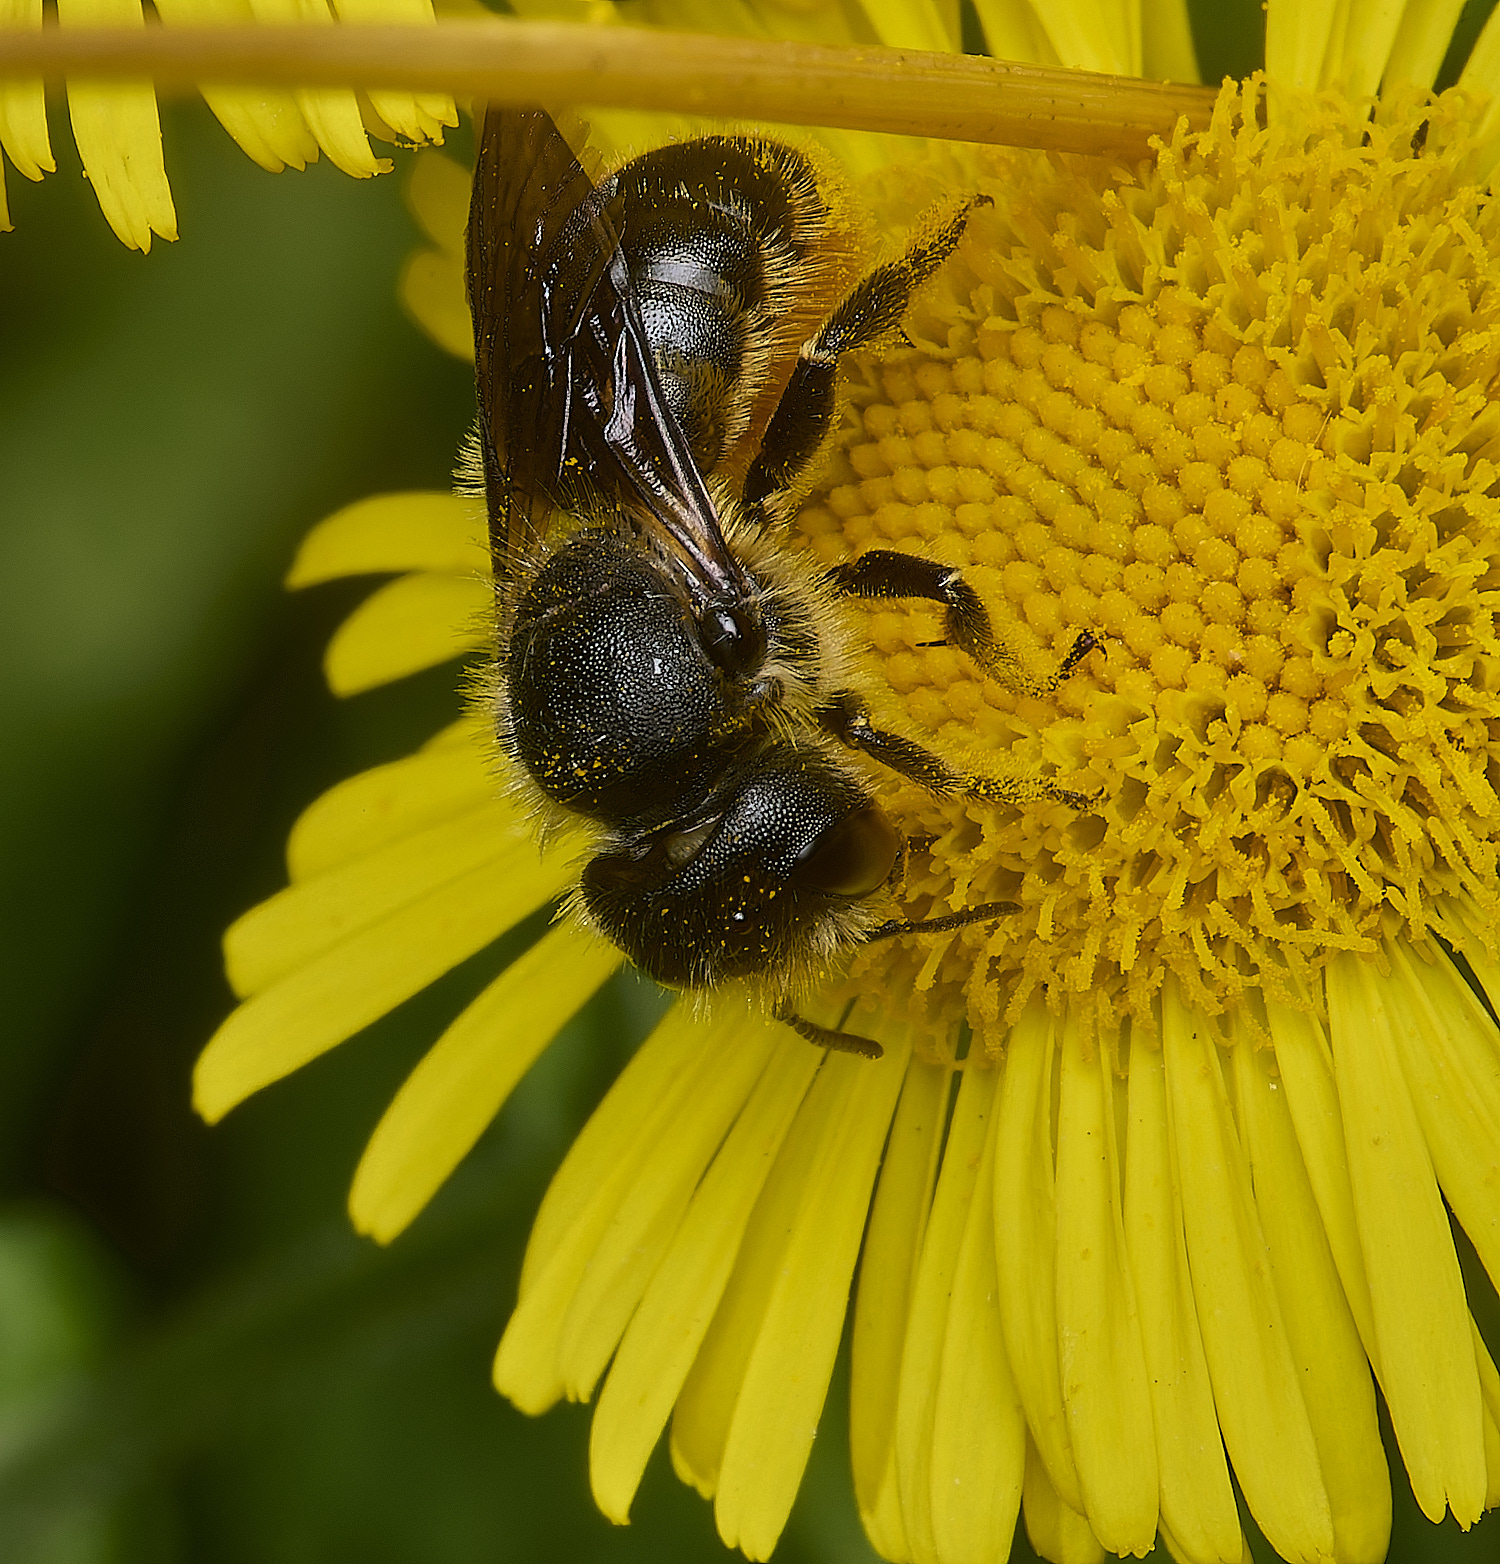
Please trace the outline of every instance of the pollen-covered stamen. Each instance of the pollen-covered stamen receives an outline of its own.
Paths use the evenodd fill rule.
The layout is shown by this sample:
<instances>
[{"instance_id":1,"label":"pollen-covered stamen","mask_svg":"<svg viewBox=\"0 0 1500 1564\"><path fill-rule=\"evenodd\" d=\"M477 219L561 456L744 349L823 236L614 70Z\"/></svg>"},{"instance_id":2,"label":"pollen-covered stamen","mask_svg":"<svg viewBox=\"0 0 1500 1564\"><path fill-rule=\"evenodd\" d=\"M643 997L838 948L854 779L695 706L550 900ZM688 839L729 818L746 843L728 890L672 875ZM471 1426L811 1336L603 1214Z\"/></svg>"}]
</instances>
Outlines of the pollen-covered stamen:
<instances>
[{"instance_id":1,"label":"pollen-covered stamen","mask_svg":"<svg viewBox=\"0 0 1500 1564\"><path fill-rule=\"evenodd\" d=\"M829 564L869 548L907 548L963 569L1020 655L1054 668L1085 628L1102 634L1105 646L1047 700L1012 693L948 646L931 608L878 603L866 615L886 691L871 692L872 716L975 768L1037 773L1102 796L1092 815L935 802L907 789L893 805L909 829L938 839L910 868L902 894L910 917L1010 899L1021 914L909 947L917 1013L939 1031L965 1010L976 1026L991 1023L1044 984L1094 998L1102 1021L1145 1014L1165 971L1175 971L1193 1004L1212 1012L1252 985L1289 998L1333 950L1373 952L1387 923L1425 927L1437 896L1461 891L1500 925L1500 643L1494 622L1500 583L1500 213L1462 177L1467 144L1454 102L1382 109L1378 122L1332 103L1258 129L1251 99L1227 88L1208 134L1178 137L1135 186L1099 166L993 154L961 169L950 152L932 184L964 182L995 197L912 320L917 348L867 371L826 487L800 524ZM882 951L882 993L901 993Z\"/></svg>"}]
</instances>

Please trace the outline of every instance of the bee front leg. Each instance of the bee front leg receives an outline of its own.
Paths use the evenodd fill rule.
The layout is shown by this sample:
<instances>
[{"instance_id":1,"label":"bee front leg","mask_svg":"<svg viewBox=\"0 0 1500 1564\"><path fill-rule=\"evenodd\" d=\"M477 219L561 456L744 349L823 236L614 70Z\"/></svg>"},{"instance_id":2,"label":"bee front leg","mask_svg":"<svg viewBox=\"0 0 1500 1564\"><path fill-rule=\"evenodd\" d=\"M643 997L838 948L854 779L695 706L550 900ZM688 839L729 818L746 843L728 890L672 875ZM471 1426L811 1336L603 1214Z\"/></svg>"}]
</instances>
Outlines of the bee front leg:
<instances>
[{"instance_id":1,"label":"bee front leg","mask_svg":"<svg viewBox=\"0 0 1500 1564\"><path fill-rule=\"evenodd\" d=\"M838 590L852 596L875 598L915 598L944 605L945 642L967 653L979 666L1016 692L1037 696L1051 694L1089 652L1101 644L1089 630L1081 633L1053 675L1041 680L1024 667L1016 652L996 638L989 615L977 594L958 569L921 557L892 550L876 549L829 570L828 577Z\"/></svg>"},{"instance_id":2,"label":"bee front leg","mask_svg":"<svg viewBox=\"0 0 1500 1564\"><path fill-rule=\"evenodd\" d=\"M874 727L860 698L847 691L820 709L816 715L821 727L847 747L864 754L939 796L967 796L1022 808L1044 802L1060 802L1082 812L1091 808L1097 798L1064 788L1048 779L1013 775L990 775L958 771L927 749L909 739Z\"/></svg>"}]
</instances>

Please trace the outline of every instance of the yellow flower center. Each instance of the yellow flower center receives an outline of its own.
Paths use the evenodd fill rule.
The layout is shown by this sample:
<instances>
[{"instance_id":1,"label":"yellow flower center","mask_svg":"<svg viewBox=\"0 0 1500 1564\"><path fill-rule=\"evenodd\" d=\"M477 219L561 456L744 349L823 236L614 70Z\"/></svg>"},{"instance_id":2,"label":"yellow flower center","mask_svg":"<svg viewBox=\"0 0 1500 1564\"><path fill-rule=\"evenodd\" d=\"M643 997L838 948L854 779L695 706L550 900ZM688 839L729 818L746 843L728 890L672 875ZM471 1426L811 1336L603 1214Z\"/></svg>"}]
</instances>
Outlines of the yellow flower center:
<instances>
[{"instance_id":1,"label":"yellow flower center","mask_svg":"<svg viewBox=\"0 0 1500 1564\"><path fill-rule=\"evenodd\" d=\"M1100 1025L1146 1016L1167 970L1211 1014L1253 987L1292 1003L1334 951L1376 952L1379 934L1400 920L1421 931L1438 896L1461 890L1499 926L1500 760L1500 411L1491 402L1500 368L1500 211L1463 173L1469 147L1454 100L1363 109L1325 100L1258 125L1254 83L1224 90L1209 132L1179 136L1134 178L1095 162L999 153L937 153L930 168L889 178L881 198L910 212L942 190L983 189L996 205L975 212L964 249L914 315L916 347L867 364L827 479L800 519L811 547L830 561L873 546L906 548L963 567L1011 640L1045 670L1088 628L1107 640L1049 701L1014 695L949 647L925 605L863 606L882 677L875 715L977 769L1043 773L1100 799L1091 813L935 800L893 783L890 800L917 842L901 894L913 917L1004 898L1022 910L994 923L869 949L850 972L852 988L909 994L910 1017L935 1040L964 1016L981 1032L1013 1017L1038 988L1092 1002Z\"/></svg>"}]
</instances>

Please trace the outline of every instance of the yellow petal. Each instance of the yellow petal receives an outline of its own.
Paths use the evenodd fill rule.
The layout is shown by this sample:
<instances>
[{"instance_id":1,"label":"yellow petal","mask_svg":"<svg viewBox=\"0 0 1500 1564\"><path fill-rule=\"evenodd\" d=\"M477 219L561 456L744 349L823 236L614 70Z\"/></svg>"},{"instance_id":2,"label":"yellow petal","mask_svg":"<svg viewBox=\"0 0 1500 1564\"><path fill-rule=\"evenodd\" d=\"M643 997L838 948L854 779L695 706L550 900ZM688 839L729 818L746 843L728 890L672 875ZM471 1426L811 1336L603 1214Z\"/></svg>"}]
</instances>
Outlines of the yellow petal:
<instances>
[{"instance_id":1,"label":"yellow petal","mask_svg":"<svg viewBox=\"0 0 1500 1564\"><path fill-rule=\"evenodd\" d=\"M880 44L890 47L949 53L959 47L959 6L944 0L874 0L863 8Z\"/></svg>"},{"instance_id":2,"label":"yellow petal","mask_svg":"<svg viewBox=\"0 0 1500 1564\"><path fill-rule=\"evenodd\" d=\"M1391 954L1392 974L1386 990L1394 1021L1392 1032L1441 1190L1493 1280L1500 1278L1500 1030L1475 995L1436 946L1415 951L1404 941L1395 941Z\"/></svg>"},{"instance_id":3,"label":"yellow petal","mask_svg":"<svg viewBox=\"0 0 1500 1564\"><path fill-rule=\"evenodd\" d=\"M289 1073L369 1025L512 927L528 910L558 890L557 871L525 864L509 881L495 873L493 864L484 864L363 929L239 1006L224 1022L201 1054L194 1073L194 1103L198 1112L212 1123L249 1094Z\"/></svg>"},{"instance_id":4,"label":"yellow petal","mask_svg":"<svg viewBox=\"0 0 1500 1564\"><path fill-rule=\"evenodd\" d=\"M338 168L354 177L369 177L391 169L390 161L376 158L369 147L355 92L346 88L297 89L295 99L313 137ZM302 24L329 26L334 24L326 0L249 0L255 20L272 25Z\"/></svg>"},{"instance_id":5,"label":"yellow petal","mask_svg":"<svg viewBox=\"0 0 1500 1564\"><path fill-rule=\"evenodd\" d=\"M1254 1050L1243 1040L1233 1049L1234 1077L1242 1132L1250 1160L1256 1203L1271 1260L1276 1289L1328 1493L1338 1564L1381 1564L1388 1552L1391 1518L1390 1477L1380 1433L1370 1371L1302 1160L1281 1080L1272 1073L1270 1050Z\"/></svg>"},{"instance_id":6,"label":"yellow petal","mask_svg":"<svg viewBox=\"0 0 1500 1564\"><path fill-rule=\"evenodd\" d=\"M1070 1440L1087 1517L1094 1534L1109 1552L1142 1555L1150 1550L1156 1534L1159 1491L1152 1412L1133 1283L1127 1260L1120 1203L1114 1072L1106 1049L1086 1044L1082 1027L1071 1017L1063 1023L1056 1171L1058 1348Z\"/></svg>"},{"instance_id":7,"label":"yellow petal","mask_svg":"<svg viewBox=\"0 0 1500 1564\"><path fill-rule=\"evenodd\" d=\"M18 170L28 179L37 180L55 169L46 120L43 83L39 80L29 81L13 80L0 84L0 145ZM42 25L42 0L0 0L0 29L39 29Z\"/></svg>"},{"instance_id":8,"label":"yellow petal","mask_svg":"<svg viewBox=\"0 0 1500 1564\"><path fill-rule=\"evenodd\" d=\"M1379 85L1401 22L1404 0L1348 0L1348 18L1344 33L1341 63L1335 67L1334 79L1352 99L1374 94Z\"/></svg>"},{"instance_id":9,"label":"yellow petal","mask_svg":"<svg viewBox=\"0 0 1500 1564\"><path fill-rule=\"evenodd\" d=\"M1008 1037L1001 1088L994 1196L1000 1306L1007 1350L1029 1427L1052 1486L1069 1509L1081 1514L1083 1501L1068 1434L1059 1366L1056 1303L1056 1222L1051 1115L1053 1068L1053 1022L1042 1002L1031 1003Z\"/></svg>"},{"instance_id":10,"label":"yellow petal","mask_svg":"<svg viewBox=\"0 0 1500 1564\"><path fill-rule=\"evenodd\" d=\"M1172 1535L1179 1556L1199 1564L1240 1564L1243 1541L1216 1413L1188 1265L1179 1192L1182 1174L1175 1162L1169 1128L1164 1064L1161 1049L1136 1041L1130 1047L1126 1149L1124 1225L1138 1301L1145 1360L1150 1377L1160 1483L1161 1527Z\"/></svg>"},{"instance_id":11,"label":"yellow petal","mask_svg":"<svg viewBox=\"0 0 1500 1564\"><path fill-rule=\"evenodd\" d=\"M622 963L619 953L603 941L568 924L555 929L518 958L455 1019L404 1082L377 1125L358 1166L348 1199L355 1229L387 1244L413 1220L485 1131L521 1077L558 1032Z\"/></svg>"},{"instance_id":12,"label":"yellow petal","mask_svg":"<svg viewBox=\"0 0 1500 1564\"><path fill-rule=\"evenodd\" d=\"M404 264L398 286L400 299L419 326L443 349L464 360L473 359L473 335L464 282L464 263L457 257L432 249L421 249L412 254Z\"/></svg>"},{"instance_id":13,"label":"yellow petal","mask_svg":"<svg viewBox=\"0 0 1500 1564\"><path fill-rule=\"evenodd\" d=\"M722 1539L754 1559L766 1559L782 1529L804 1468L831 1374L875 1174L906 1066L907 1048L893 1044L879 1062L841 1054L826 1058L749 1226L729 1289L681 1395L673 1427L674 1460L716 1489L716 1518Z\"/></svg>"},{"instance_id":14,"label":"yellow petal","mask_svg":"<svg viewBox=\"0 0 1500 1564\"><path fill-rule=\"evenodd\" d=\"M330 641L324 657L324 669L331 691L340 696L352 695L445 662L469 650L485 646L492 640L493 587L481 580L434 574L402 576L376 590L342 623Z\"/></svg>"},{"instance_id":15,"label":"yellow petal","mask_svg":"<svg viewBox=\"0 0 1500 1564\"><path fill-rule=\"evenodd\" d=\"M471 578L485 576L490 564L482 510L476 503L446 492L413 491L375 496L344 507L318 523L304 538L285 582L292 590L347 576L378 573L431 572Z\"/></svg>"},{"instance_id":16,"label":"yellow petal","mask_svg":"<svg viewBox=\"0 0 1500 1564\"><path fill-rule=\"evenodd\" d=\"M975 9L980 19L989 53L998 59L1056 66L1060 62L1040 19L1028 0L975 0Z\"/></svg>"},{"instance_id":17,"label":"yellow petal","mask_svg":"<svg viewBox=\"0 0 1500 1564\"><path fill-rule=\"evenodd\" d=\"M933 1467L935 1415L950 1307L955 1299L955 1274L992 1115L997 1071L981 1067L964 1069L949 1125L936 1191L925 1226L912 1290L901 1362L895 1432L898 1481L904 1526L914 1560L927 1564L939 1557L933 1529L934 1505L946 1497L935 1493Z\"/></svg>"},{"instance_id":18,"label":"yellow petal","mask_svg":"<svg viewBox=\"0 0 1500 1564\"><path fill-rule=\"evenodd\" d=\"M1037 6L1038 15L1059 60L1066 66L1115 74L1140 75L1140 40L1138 12L1103 0L1075 0L1070 4L1054 4Z\"/></svg>"},{"instance_id":19,"label":"yellow petal","mask_svg":"<svg viewBox=\"0 0 1500 1564\"><path fill-rule=\"evenodd\" d=\"M949 1102L950 1069L914 1059L909 1067L882 1167L862 1256L853 1329L850 1405L850 1447L856 1497L867 1536L884 1558L909 1556L895 1474L895 1419L910 1301L932 1197Z\"/></svg>"},{"instance_id":20,"label":"yellow petal","mask_svg":"<svg viewBox=\"0 0 1500 1564\"><path fill-rule=\"evenodd\" d=\"M587 1400L615 1349L639 1301L684 1218L695 1189L751 1095L781 1037L781 1027L753 1012L741 1012L734 1020L703 1031L704 1050L718 1056L714 1067L701 1079L689 1112L676 1118L643 1160L594 1248L586 1270L568 1299L557 1348L558 1365L568 1399Z\"/></svg>"},{"instance_id":21,"label":"yellow petal","mask_svg":"<svg viewBox=\"0 0 1500 1564\"><path fill-rule=\"evenodd\" d=\"M1023 1483L1023 1506L1027 1536L1035 1553L1050 1564L1101 1564L1105 1553L1084 1517L1061 1501L1049 1478L1046 1466L1034 1443L1029 1441Z\"/></svg>"},{"instance_id":22,"label":"yellow petal","mask_svg":"<svg viewBox=\"0 0 1500 1564\"><path fill-rule=\"evenodd\" d=\"M1364 1350L1379 1378L1381 1371L1379 1347L1354 1202L1344 1128L1330 1047L1321 1024L1313 1016L1268 1002L1267 1012L1283 1089L1323 1228Z\"/></svg>"},{"instance_id":23,"label":"yellow petal","mask_svg":"<svg viewBox=\"0 0 1500 1564\"><path fill-rule=\"evenodd\" d=\"M1471 1316L1471 1333L1482 1392L1487 1482L1485 1506L1488 1511L1500 1504L1500 1377L1486 1344Z\"/></svg>"},{"instance_id":24,"label":"yellow petal","mask_svg":"<svg viewBox=\"0 0 1500 1564\"><path fill-rule=\"evenodd\" d=\"M176 215L164 168L156 97L150 83L108 83L70 82L67 88L71 120L78 149L103 214L120 240L130 247L149 252L153 232L169 240L177 237ZM58 0L58 19L62 26L144 26L139 0Z\"/></svg>"},{"instance_id":25,"label":"yellow petal","mask_svg":"<svg viewBox=\"0 0 1500 1564\"><path fill-rule=\"evenodd\" d=\"M1440 1520L1446 1504L1465 1526L1479 1517L1487 1488L1480 1389L1468 1328L1467 1304L1448 1221L1393 1037L1388 983L1366 960L1346 953L1333 958L1327 972L1330 1035L1356 1211L1380 1351L1382 1386L1415 1496L1428 1519Z\"/></svg>"},{"instance_id":26,"label":"yellow petal","mask_svg":"<svg viewBox=\"0 0 1500 1564\"><path fill-rule=\"evenodd\" d=\"M1332 1555L1334 1540L1328 1498L1322 1482L1316 1448L1270 1273L1270 1265L1252 1194L1248 1167L1231 1119L1215 1043L1205 1022L1186 1007L1173 983L1164 992L1162 1031L1171 1125L1182 1181L1184 1229L1200 1324L1225 1445L1251 1512L1274 1548L1287 1560L1320 1560Z\"/></svg>"},{"instance_id":27,"label":"yellow petal","mask_svg":"<svg viewBox=\"0 0 1500 1564\"><path fill-rule=\"evenodd\" d=\"M1407 2L1392 47L1384 78L1386 86L1400 82L1407 82L1422 88L1432 88L1451 42L1455 25L1466 0L1425 0L1424 4Z\"/></svg>"},{"instance_id":28,"label":"yellow petal","mask_svg":"<svg viewBox=\"0 0 1500 1564\"><path fill-rule=\"evenodd\" d=\"M279 172L287 165L300 169L318 157L318 147L290 90L206 85L200 89L206 102L229 134L254 161L271 172ZM156 11L165 25L229 25L250 23L255 19L249 0L158 0Z\"/></svg>"},{"instance_id":29,"label":"yellow petal","mask_svg":"<svg viewBox=\"0 0 1500 1564\"><path fill-rule=\"evenodd\" d=\"M414 142L441 142L443 127L458 124L457 110L448 94L371 89L368 96L377 114L398 135ZM352 24L395 25L435 25L431 0L334 0L334 7L341 21Z\"/></svg>"},{"instance_id":30,"label":"yellow petal","mask_svg":"<svg viewBox=\"0 0 1500 1564\"><path fill-rule=\"evenodd\" d=\"M407 203L423 231L437 248L458 262L463 262L471 183L470 172L454 159L436 151L425 150L413 160L405 191Z\"/></svg>"},{"instance_id":31,"label":"yellow petal","mask_svg":"<svg viewBox=\"0 0 1500 1564\"><path fill-rule=\"evenodd\" d=\"M1198 82L1200 75L1186 0L1150 0L1141 9L1142 45L1142 75L1149 80L1165 80L1179 82Z\"/></svg>"},{"instance_id":32,"label":"yellow petal","mask_svg":"<svg viewBox=\"0 0 1500 1564\"><path fill-rule=\"evenodd\" d=\"M905 1507L909 1526L925 1509L930 1530L931 1558L949 1563L998 1559L1008 1554L1019 1508L1027 1443L1024 1419L1005 1351L998 1309L993 1207L997 1069L988 1065L966 1069L944 1156L944 1171L928 1229L908 1333L908 1357L919 1361L923 1353L923 1293L932 1276L948 1281L943 1320L934 1322L937 1345L929 1387L918 1385L913 1409L919 1437L906 1437L901 1468L919 1475L927 1492Z\"/></svg>"},{"instance_id":33,"label":"yellow petal","mask_svg":"<svg viewBox=\"0 0 1500 1564\"><path fill-rule=\"evenodd\" d=\"M591 1474L595 1501L609 1518L623 1525L648 1461L722 1297L750 1215L821 1060L819 1053L782 1027L776 1047L749 1100L695 1194L677 1232L627 1328L598 1401L591 1429Z\"/></svg>"},{"instance_id":34,"label":"yellow petal","mask_svg":"<svg viewBox=\"0 0 1500 1564\"><path fill-rule=\"evenodd\" d=\"M537 848L523 820L503 806L488 801L475 809L399 839L371 854L283 890L243 915L225 934L226 970L237 995L255 994L410 905L481 869L502 890L511 882L518 906L535 896L530 907L515 913L517 923L566 881L560 864L542 868Z\"/></svg>"},{"instance_id":35,"label":"yellow petal","mask_svg":"<svg viewBox=\"0 0 1500 1564\"><path fill-rule=\"evenodd\" d=\"M1315 89L1324 81L1324 67L1337 6L1347 0L1298 0L1293 4L1280 4L1268 8L1265 51L1267 77L1279 86Z\"/></svg>"},{"instance_id":36,"label":"yellow petal","mask_svg":"<svg viewBox=\"0 0 1500 1564\"><path fill-rule=\"evenodd\" d=\"M470 816L489 801L499 817L515 813L505 796L495 797L498 785L488 766L485 750L471 722L453 725L461 731L466 742L429 747L409 757L357 774L335 785L305 809L292 828L287 845L288 869L293 882L305 880L367 855L395 841L458 816Z\"/></svg>"},{"instance_id":37,"label":"yellow petal","mask_svg":"<svg viewBox=\"0 0 1500 1564\"><path fill-rule=\"evenodd\" d=\"M691 1003L677 1003L643 1043L574 1142L548 1190L533 1227L522 1269L519 1301L499 1345L494 1364L495 1387L529 1413L542 1411L566 1393L557 1351L564 1321L563 1309L582 1276L599 1241L641 1167L681 1114L689 1112L697 1091L720 1068L721 1054L715 1043L715 1026L700 1019ZM736 1026L734 1006L725 1003L722 1024Z\"/></svg>"},{"instance_id":38,"label":"yellow petal","mask_svg":"<svg viewBox=\"0 0 1500 1564\"><path fill-rule=\"evenodd\" d=\"M1488 102L1481 120L1474 128L1477 137L1482 140L1494 135L1500 127L1500 10L1492 12L1474 45L1459 77L1457 86L1485 96ZM1491 151L1485 162L1492 163L1494 155Z\"/></svg>"}]
</instances>

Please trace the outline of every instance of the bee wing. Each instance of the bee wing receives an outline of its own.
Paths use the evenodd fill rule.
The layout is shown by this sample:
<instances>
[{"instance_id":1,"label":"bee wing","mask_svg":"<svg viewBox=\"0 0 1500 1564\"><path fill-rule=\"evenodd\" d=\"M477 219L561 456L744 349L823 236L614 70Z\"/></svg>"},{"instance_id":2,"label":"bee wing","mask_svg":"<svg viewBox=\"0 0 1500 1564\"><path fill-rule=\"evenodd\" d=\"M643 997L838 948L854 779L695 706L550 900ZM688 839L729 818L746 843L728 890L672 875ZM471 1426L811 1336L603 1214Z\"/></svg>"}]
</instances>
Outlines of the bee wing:
<instances>
[{"instance_id":1,"label":"bee wing","mask_svg":"<svg viewBox=\"0 0 1500 1564\"><path fill-rule=\"evenodd\" d=\"M749 588L742 568L726 546L717 513L676 416L667 407L620 243L620 215L603 187L595 187L548 115L539 110L496 108L486 113L474 181L468 232L468 289L474 324L479 424L495 569L503 574L545 527L551 511L582 494L628 512L633 522L679 562L695 597L717 601L739 599Z\"/></svg>"}]
</instances>

